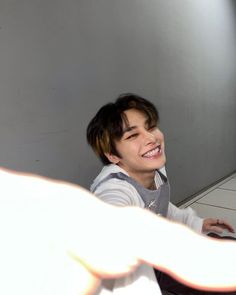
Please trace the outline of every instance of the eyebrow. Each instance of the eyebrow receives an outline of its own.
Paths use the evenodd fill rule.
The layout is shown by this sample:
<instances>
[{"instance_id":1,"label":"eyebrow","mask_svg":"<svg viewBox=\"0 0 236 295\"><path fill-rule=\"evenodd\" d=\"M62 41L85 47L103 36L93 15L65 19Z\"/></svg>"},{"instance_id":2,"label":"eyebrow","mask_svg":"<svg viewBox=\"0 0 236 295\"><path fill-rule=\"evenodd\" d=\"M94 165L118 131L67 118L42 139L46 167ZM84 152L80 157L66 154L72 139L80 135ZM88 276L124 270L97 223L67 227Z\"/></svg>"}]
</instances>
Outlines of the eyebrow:
<instances>
[{"instance_id":1,"label":"eyebrow","mask_svg":"<svg viewBox=\"0 0 236 295\"><path fill-rule=\"evenodd\" d=\"M129 132L133 130L139 128L136 126L129 126L125 128L122 133L122 137L126 132ZM148 119L145 120L145 125L148 125Z\"/></svg>"},{"instance_id":2,"label":"eyebrow","mask_svg":"<svg viewBox=\"0 0 236 295\"><path fill-rule=\"evenodd\" d=\"M130 126L126 127L123 131L123 135L127 132L129 132L137 128L137 126Z\"/></svg>"}]
</instances>

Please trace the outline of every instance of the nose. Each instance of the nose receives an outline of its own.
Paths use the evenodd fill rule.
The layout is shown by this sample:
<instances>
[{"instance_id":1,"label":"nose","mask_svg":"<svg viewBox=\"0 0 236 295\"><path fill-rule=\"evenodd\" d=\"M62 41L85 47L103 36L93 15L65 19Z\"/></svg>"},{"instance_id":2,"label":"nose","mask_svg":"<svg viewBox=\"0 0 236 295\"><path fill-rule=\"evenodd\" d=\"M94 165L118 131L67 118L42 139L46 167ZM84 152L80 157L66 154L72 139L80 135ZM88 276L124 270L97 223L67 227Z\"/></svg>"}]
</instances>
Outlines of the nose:
<instances>
[{"instance_id":1,"label":"nose","mask_svg":"<svg viewBox=\"0 0 236 295\"><path fill-rule=\"evenodd\" d=\"M143 134L145 142L145 145L147 145L151 144L156 143L157 140L154 134L151 132L147 130L144 130Z\"/></svg>"}]
</instances>

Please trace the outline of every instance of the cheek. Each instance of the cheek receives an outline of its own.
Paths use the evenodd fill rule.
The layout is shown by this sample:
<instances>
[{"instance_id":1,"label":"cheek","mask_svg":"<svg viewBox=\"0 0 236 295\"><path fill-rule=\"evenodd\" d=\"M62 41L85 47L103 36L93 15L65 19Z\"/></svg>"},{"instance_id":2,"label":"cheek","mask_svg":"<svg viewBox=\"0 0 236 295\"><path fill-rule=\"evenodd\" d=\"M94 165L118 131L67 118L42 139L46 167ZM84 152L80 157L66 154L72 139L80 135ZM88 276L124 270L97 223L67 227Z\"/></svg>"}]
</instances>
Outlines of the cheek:
<instances>
[{"instance_id":1,"label":"cheek","mask_svg":"<svg viewBox=\"0 0 236 295\"><path fill-rule=\"evenodd\" d=\"M119 154L122 159L126 158L127 156L127 154L128 156L131 152L132 154L133 148L131 145L127 144L124 144L120 145L116 147Z\"/></svg>"},{"instance_id":2,"label":"cheek","mask_svg":"<svg viewBox=\"0 0 236 295\"><path fill-rule=\"evenodd\" d=\"M137 153L138 149L138 145L137 144L133 144L128 146L124 149L125 156L126 155L133 154L134 155L136 151Z\"/></svg>"},{"instance_id":3,"label":"cheek","mask_svg":"<svg viewBox=\"0 0 236 295\"><path fill-rule=\"evenodd\" d=\"M125 160L130 162L130 161L132 162L135 157L139 154L141 149L139 145L136 143L137 144L127 145L125 148L124 146L122 151L123 159L125 159Z\"/></svg>"}]
</instances>

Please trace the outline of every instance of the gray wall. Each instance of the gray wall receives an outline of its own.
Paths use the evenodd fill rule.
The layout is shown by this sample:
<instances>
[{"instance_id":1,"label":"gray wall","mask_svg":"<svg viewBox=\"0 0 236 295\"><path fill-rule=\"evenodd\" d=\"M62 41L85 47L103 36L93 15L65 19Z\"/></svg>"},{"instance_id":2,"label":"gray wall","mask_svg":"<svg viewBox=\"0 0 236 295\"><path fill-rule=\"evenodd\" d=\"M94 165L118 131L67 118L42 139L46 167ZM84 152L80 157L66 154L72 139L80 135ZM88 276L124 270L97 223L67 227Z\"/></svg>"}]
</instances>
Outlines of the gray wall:
<instances>
[{"instance_id":1,"label":"gray wall","mask_svg":"<svg viewBox=\"0 0 236 295\"><path fill-rule=\"evenodd\" d=\"M0 165L14 169L23 170L78 183L87 187L102 166L87 146L85 135L86 127L90 119L101 105L115 98L121 92L135 92L148 98L156 104L161 114L161 128L165 132L168 158L167 167L172 187L172 201L177 203L236 170L236 95L235 82L236 66L235 1L225 0L87 0L0 0Z\"/></svg>"}]
</instances>

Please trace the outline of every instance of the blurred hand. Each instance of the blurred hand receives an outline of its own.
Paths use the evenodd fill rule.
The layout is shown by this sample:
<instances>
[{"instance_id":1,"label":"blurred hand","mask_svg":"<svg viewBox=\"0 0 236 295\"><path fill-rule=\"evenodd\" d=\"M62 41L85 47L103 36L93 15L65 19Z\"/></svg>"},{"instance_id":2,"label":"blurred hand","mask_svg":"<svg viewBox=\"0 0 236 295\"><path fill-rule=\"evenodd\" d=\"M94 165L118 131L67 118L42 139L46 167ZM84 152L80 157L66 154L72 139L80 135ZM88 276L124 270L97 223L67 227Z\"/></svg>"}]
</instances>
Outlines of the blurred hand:
<instances>
[{"instance_id":1,"label":"blurred hand","mask_svg":"<svg viewBox=\"0 0 236 295\"><path fill-rule=\"evenodd\" d=\"M192 287L206 290L225 291L236 290L236 243L207 238L197 234L187 227L157 216L149 211L135 207L129 207L121 208L112 206L100 201L87 191L79 186L35 176L0 170L1 191L0 198L0 229L1 235L0 258L0 294L9 295L17 294L32 295L52 294L63 295L93 294L102 278L116 278L127 275L143 262L170 274L178 280ZM223 226L232 231L232 227L225 222L212 219L206 219L204 224L207 229ZM188 248L192 245L196 246L200 255L192 255ZM220 267L215 268L215 260ZM179 251L173 251L173 246Z\"/></svg>"}]
</instances>

